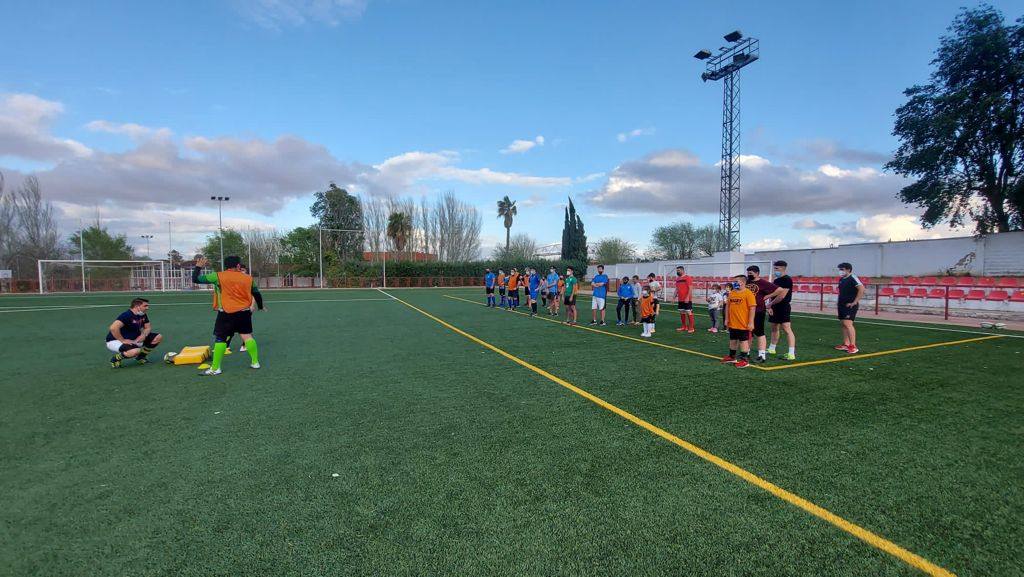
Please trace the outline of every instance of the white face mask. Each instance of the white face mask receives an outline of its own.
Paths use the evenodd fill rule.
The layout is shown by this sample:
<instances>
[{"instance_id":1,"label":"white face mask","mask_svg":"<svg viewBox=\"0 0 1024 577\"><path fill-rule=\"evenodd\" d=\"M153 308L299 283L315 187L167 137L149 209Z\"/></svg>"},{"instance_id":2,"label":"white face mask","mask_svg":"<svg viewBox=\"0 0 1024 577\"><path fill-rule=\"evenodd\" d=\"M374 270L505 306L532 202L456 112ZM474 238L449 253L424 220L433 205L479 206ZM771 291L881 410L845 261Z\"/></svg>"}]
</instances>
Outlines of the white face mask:
<instances>
[{"instance_id":1,"label":"white face mask","mask_svg":"<svg viewBox=\"0 0 1024 577\"><path fill-rule=\"evenodd\" d=\"M850 274L846 271L841 269L839 271L839 276L843 278L844 278Z\"/></svg>"}]
</instances>

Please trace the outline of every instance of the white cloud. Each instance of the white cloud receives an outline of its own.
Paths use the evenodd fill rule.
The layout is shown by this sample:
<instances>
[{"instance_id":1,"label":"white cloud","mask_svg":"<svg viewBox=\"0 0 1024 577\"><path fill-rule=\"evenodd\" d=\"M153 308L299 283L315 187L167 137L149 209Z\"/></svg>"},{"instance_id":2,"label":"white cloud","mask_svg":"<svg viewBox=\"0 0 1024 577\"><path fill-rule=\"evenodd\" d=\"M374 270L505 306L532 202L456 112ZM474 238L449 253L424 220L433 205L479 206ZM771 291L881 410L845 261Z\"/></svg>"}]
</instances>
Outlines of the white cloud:
<instances>
[{"instance_id":1,"label":"white cloud","mask_svg":"<svg viewBox=\"0 0 1024 577\"><path fill-rule=\"evenodd\" d=\"M93 153L87 146L74 140L55 137L49 131L51 124L64 110L63 104L46 100L30 94L0 94L0 157L5 155L33 161L53 161L68 157L86 157Z\"/></svg>"},{"instance_id":2,"label":"white cloud","mask_svg":"<svg viewBox=\"0 0 1024 577\"><path fill-rule=\"evenodd\" d=\"M856 222L856 231L863 238L875 241L895 241L929 239L940 238L952 236L962 236L966 233L962 230L955 230L946 225L940 225L927 229L922 227L917 217L910 214L877 214L859 218Z\"/></svg>"},{"instance_id":3,"label":"white cloud","mask_svg":"<svg viewBox=\"0 0 1024 577\"><path fill-rule=\"evenodd\" d=\"M115 123L104 120L95 120L86 124L84 127L91 131L126 135L133 139L138 140L149 138L168 138L173 136L173 132L168 128L152 128L133 123Z\"/></svg>"},{"instance_id":4,"label":"white cloud","mask_svg":"<svg viewBox=\"0 0 1024 577\"><path fill-rule=\"evenodd\" d=\"M806 171L794 167L773 164L767 159L754 155L743 155L742 205L744 216L796 214L803 215L835 211L846 211L856 213L903 213L907 208L897 200L898 191L907 183L903 178L869 169L857 168L848 170L835 167L824 170ZM719 170L717 166L703 163L693 154L687 150L671 149L652 153L640 159L626 162L615 168L601 188L587 194L589 202L601 209L636 213L687 214L715 214L719 208Z\"/></svg>"},{"instance_id":5,"label":"white cloud","mask_svg":"<svg viewBox=\"0 0 1024 577\"><path fill-rule=\"evenodd\" d=\"M545 136L539 135L532 140L528 140L516 139L505 148L500 151L503 154L519 154L524 153L538 146L543 146L545 143Z\"/></svg>"},{"instance_id":6,"label":"white cloud","mask_svg":"<svg viewBox=\"0 0 1024 577\"><path fill-rule=\"evenodd\" d=\"M771 164L769 160L757 155L744 155L742 154L738 156L741 168L757 169L762 168ZM721 167L722 161L720 160L714 164L717 167Z\"/></svg>"},{"instance_id":7,"label":"white cloud","mask_svg":"<svg viewBox=\"0 0 1024 577\"><path fill-rule=\"evenodd\" d=\"M797 221L792 225L794 229L803 230L829 230L837 228L834 225L823 223L811 218L805 218Z\"/></svg>"},{"instance_id":8,"label":"white cloud","mask_svg":"<svg viewBox=\"0 0 1024 577\"><path fill-rule=\"evenodd\" d=\"M575 182L582 183L591 182L602 178L607 174L603 172L597 172L595 173L591 173L575 179Z\"/></svg>"},{"instance_id":9,"label":"white cloud","mask_svg":"<svg viewBox=\"0 0 1024 577\"><path fill-rule=\"evenodd\" d=\"M618 133L616 138L618 142L623 143L638 137L641 136L653 135L657 130L653 127L648 127L644 128L638 128L625 132Z\"/></svg>"},{"instance_id":10,"label":"white cloud","mask_svg":"<svg viewBox=\"0 0 1024 577\"><path fill-rule=\"evenodd\" d=\"M298 27L311 23L318 23L333 27L339 25L342 21L357 19L365 12L368 0L233 0L233 4L237 12L247 19L264 28L274 30L289 27Z\"/></svg>"},{"instance_id":11,"label":"white cloud","mask_svg":"<svg viewBox=\"0 0 1024 577\"><path fill-rule=\"evenodd\" d=\"M777 238L763 238L750 242L744 243L742 248L746 251L773 250L777 250L784 249L788 247L787 243L783 239Z\"/></svg>"},{"instance_id":12,"label":"white cloud","mask_svg":"<svg viewBox=\"0 0 1024 577\"><path fill-rule=\"evenodd\" d=\"M418 182L433 180L450 180L473 184L499 184L512 186L537 187L568 186L573 181L569 177L540 177L508 172L495 171L488 168L471 169L461 168L455 165L459 160L459 154L451 151L435 152L413 151L392 157L379 164L375 165L358 175L357 183L366 186L370 193L383 195L394 194L408 190Z\"/></svg>"}]
</instances>

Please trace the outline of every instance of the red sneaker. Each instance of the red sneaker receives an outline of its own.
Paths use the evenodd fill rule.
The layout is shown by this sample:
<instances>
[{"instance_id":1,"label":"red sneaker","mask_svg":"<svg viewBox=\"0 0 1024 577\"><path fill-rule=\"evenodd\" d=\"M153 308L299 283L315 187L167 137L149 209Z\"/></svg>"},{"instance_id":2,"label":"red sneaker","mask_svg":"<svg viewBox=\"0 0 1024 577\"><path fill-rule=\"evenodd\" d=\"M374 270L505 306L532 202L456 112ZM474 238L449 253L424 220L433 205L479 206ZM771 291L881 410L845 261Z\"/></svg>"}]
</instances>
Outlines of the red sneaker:
<instances>
[{"instance_id":1,"label":"red sneaker","mask_svg":"<svg viewBox=\"0 0 1024 577\"><path fill-rule=\"evenodd\" d=\"M836 345L834 348L835 350L846 351L848 347L848 345L844 344L840 345Z\"/></svg>"},{"instance_id":2,"label":"red sneaker","mask_svg":"<svg viewBox=\"0 0 1024 577\"><path fill-rule=\"evenodd\" d=\"M740 359L735 362L735 366L738 368L745 368L749 366L749 362L744 359Z\"/></svg>"},{"instance_id":3,"label":"red sneaker","mask_svg":"<svg viewBox=\"0 0 1024 577\"><path fill-rule=\"evenodd\" d=\"M735 358L731 355L727 355L720 360L722 361L720 362L729 364L730 363L735 363L737 362Z\"/></svg>"},{"instance_id":4,"label":"red sneaker","mask_svg":"<svg viewBox=\"0 0 1024 577\"><path fill-rule=\"evenodd\" d=\"M682 327L676 329L676 332L684 332L688 329L686 329Z\"/></svg>"},{"instance_id":5,"label":"red sneaker","mask_svg":"<svg viewBox=\"0 0 1024 577\"><path fill-rule=\"evenodd\" d=\"M848 354L855 354L859 352L859 349L855 347L849 347L845 349Z\"/></svg>"}]
</instances>

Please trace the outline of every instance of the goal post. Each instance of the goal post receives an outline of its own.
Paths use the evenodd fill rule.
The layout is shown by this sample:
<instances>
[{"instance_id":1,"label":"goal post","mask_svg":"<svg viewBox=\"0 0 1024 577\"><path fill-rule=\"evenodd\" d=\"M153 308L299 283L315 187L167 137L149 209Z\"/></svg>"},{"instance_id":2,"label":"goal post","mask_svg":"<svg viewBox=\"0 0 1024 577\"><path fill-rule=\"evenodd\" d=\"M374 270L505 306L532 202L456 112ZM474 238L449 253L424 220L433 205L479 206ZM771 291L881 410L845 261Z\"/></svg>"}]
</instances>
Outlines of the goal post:
<instances>
[{"instance_id":1,"label":"goal post","mask_svg":"<svg viewBox=\"0 0 1024 577\"><path fill-rule=\"evenodd\" d=\"M37 261L39 294L78 292L134 292L181 290L185 288L178 270L172 270L168 262L163 260L72 260L45 259Z\"/></svg>"},{"instance_id":2,"label":"goal post","mask_svg":"<svg viewBox=\"0 0 1024 577\"><path fill-rule=\"evenodd\" d=\"M754 265L758 266L763 277L767 279L771 279L772 261L768 260L745 260L747 261L667 262L660 263L656 279L662 284L662 289L657 298L664 302L672 302L676 300L676 293L675 282L677 266L683 266L686 274L692 277L691 297L695 301L704 299L714 284L722 285L731 281L731 277L741 274L745 274L747 267Z\"/></svg>"}]
</instances>

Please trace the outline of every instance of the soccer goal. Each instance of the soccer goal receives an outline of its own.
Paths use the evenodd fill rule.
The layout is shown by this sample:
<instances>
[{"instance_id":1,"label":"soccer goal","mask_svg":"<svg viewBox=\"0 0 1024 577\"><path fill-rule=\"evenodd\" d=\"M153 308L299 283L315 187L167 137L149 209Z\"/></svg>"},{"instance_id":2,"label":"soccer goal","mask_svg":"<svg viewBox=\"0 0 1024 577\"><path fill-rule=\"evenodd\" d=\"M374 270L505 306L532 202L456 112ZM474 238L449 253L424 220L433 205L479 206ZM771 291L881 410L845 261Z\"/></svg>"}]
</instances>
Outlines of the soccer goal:
<instances>
[{"instance_id":1,"label":"soccer goal","mask_svg":"<svg viewBox=\"0 0 1024 577\"><path fill-rule=\"evenodd\" d=\"M39 260L38 265L39 290L40 294L70 292L128 292L183 290L192 289L191 270L172 268L169 262L161 260L143 260L135 261L111 260Z\"/></svg>"},{"instance_id":2,"label":"soccer goal","mask_svg":"<svg viewBox=\"0 0 1024 577\"><path fill-rule=\"evenodd\" d=\"M694 302L702 302L715 284L723 285L723 291L725 283L730 282L733 276L746 273L747 267L754 265L758 266L764 278L771 279L772 261L749 260L744 262L727 261L691 262L682 261L678 262L669 261L660 263L657 275L657 279L662 285L658 298L663 301L677 301L675 283L677 266L683 266L686 274L692 277L691 297Z\"/></svg>"}]
</instances>

